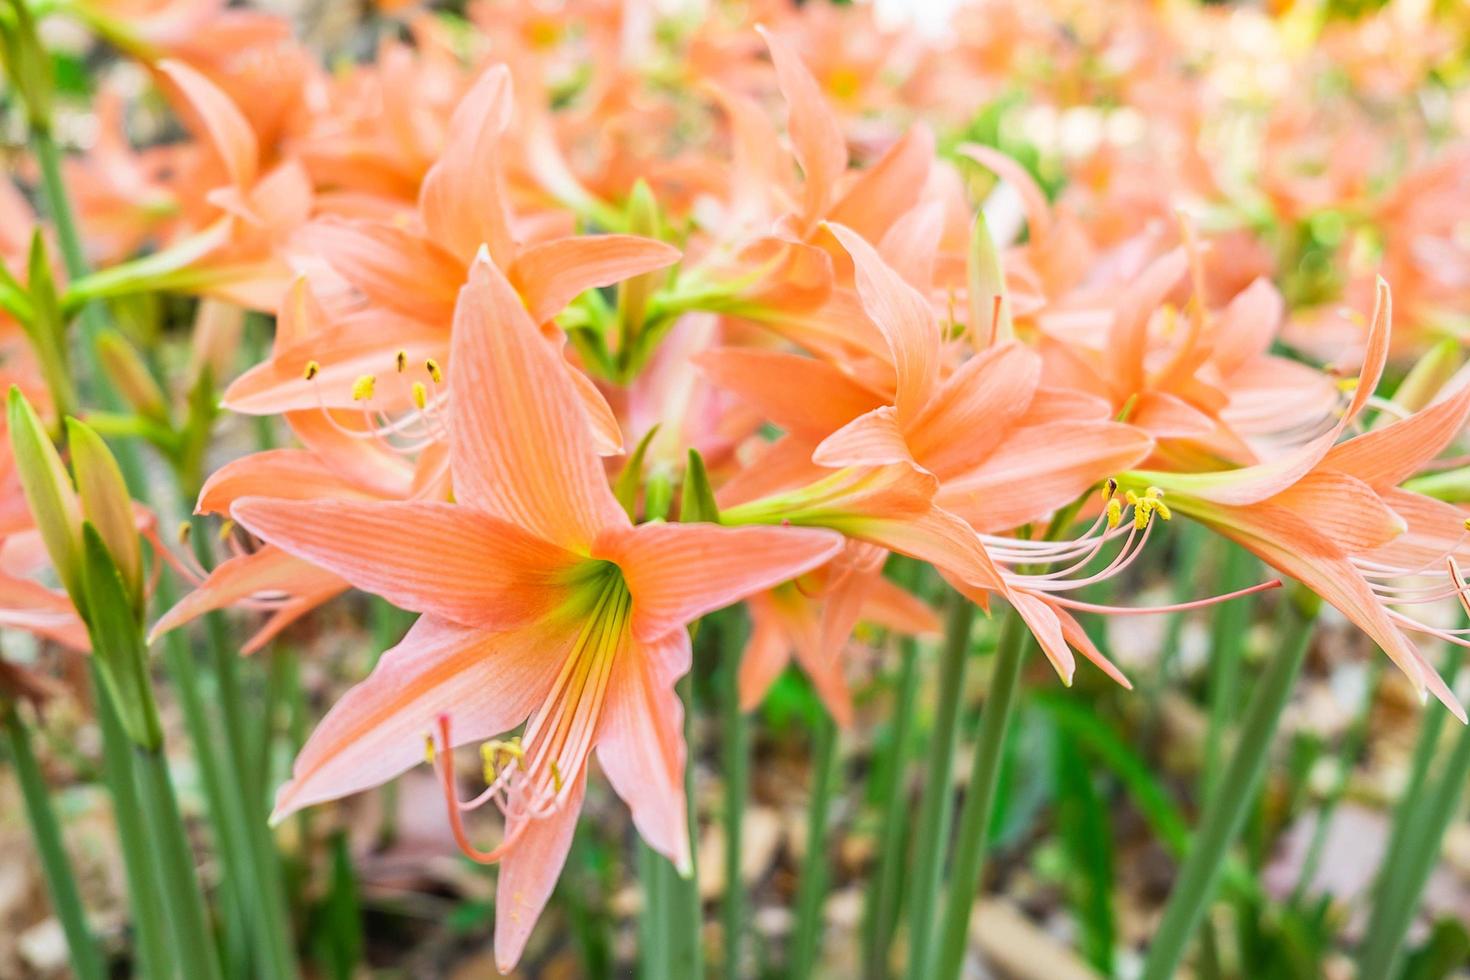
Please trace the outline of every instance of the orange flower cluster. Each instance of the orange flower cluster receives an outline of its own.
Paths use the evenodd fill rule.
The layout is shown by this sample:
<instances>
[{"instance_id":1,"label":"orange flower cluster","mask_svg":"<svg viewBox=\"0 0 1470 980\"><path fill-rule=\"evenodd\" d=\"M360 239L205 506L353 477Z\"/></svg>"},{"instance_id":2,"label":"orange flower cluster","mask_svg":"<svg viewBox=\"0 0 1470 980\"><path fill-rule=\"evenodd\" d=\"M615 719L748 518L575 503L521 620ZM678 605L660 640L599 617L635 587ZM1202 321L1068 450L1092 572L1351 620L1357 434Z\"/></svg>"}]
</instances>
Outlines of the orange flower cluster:
<instances>
[{"instance_id":1,"label":"orange flower cluster","mask_svg":"<svg viewBox=\"0 0 1470 980\"><path fill-rule=\"evenodd\" d=\"M502 969L515 964L565 858L594 753L649 845L687 866L682 712L673 683L690 669L689 623L743 599L754 622L739 681L751 706L794 655L839 722L852 715L842 653L860 619L912 634L936 628L930 609L881 575L889 552L928 563L980 605L998 597L1019 612L1065 684L1079 655L1127 686L1074 616L1106 611L1077 592L1126 570L1171 515L1198 520L1314 591L1369 633L1414 683L1465 716L1408 632L1470 644L1409 610L1464 595L1465 513L1407 487L1459 436L1470 410L1455 344L1386 399L1377 393L1386 371L1464 330L1470 303L1470 144L1452 139L1470 120L1470 102L1442 77L1465 21L1388 9L1350 24L1178 3L966 5L940 39L878 22L870 8L760 1L679 13L647 2L472 3L466 20L393 6L367 59L324 64L280 19L207 0L90 0L67 6L148 74L121 72L98 95L94 137L65 174L95 271L58 287L62 306L166 292L202 297L195 374L234 356L230 307L274 315L274 346L223 389L226 410L282 418L300 444L223 461L204 484L197 510L239 522L235 555L212 570L183 568L195 588L156 622L155 635L230 606L269 613L245 653L353 586L422 615L411 631L319 724L277 799L277 816L385 782L428 756L438 765L457 836L468 855L501 863L495 947ZM45 552L10 470L0 504L0 622L85 646L68 600L29 577ZM46 407L43 376L24 334L29 206L1 185L5 373ZM504 839L485 852L466 839L460 812L489 802L505 812ZM183 125L184 139L132 143L155 92ZM452 748L482 743L485 790L459 799ZM1321 115L1314 92L1350 91Z\"/></svg>"}]
</instances>

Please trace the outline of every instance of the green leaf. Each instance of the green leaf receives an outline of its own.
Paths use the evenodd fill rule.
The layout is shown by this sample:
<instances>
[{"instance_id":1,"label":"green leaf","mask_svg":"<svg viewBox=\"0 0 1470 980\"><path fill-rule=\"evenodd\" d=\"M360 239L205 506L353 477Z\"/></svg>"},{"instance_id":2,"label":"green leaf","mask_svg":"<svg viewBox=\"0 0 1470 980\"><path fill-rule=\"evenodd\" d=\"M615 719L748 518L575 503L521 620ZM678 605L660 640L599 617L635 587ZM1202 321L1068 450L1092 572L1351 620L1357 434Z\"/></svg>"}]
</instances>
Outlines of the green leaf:
<instances>
[{"instance_id":1,"label":"green leaf","mask_svg":"<svg viewBox=\"0 0 1470 980\"><path fill-rule=\"evenodd\" d=\"M144 749L155 751L162 745L162 733L151 688L140 619L115 562L96 527L88 522L83 524L83 581L84 605L93 650L129 738Z\"/></svg>"},{"instance_id":2,"label":"green leaf","mask_svg":"<svg viewBox=\"0 0 1470 980\"><path fill-rule=\"evenodd\" d=\"M1057 816L1059 836L1068 858L1065 887L1073 915L1081 928L1081 947L1089 962L1105 975L1112 975L1114 951L1113 869L1112 834L1106 804L1097 791L1094 774L1075 742L1062 738L1057 740Z\"/></svg>"},{"instance_id":3,"label":"green leaf","mask_svg":"<svg viewBox=\"0 0 1470 980\"><path fill-rule=\"evenodd\" d=\"M642 474L644 461L649 445L660 427L655 423L641 439L632 455L628 459L613 486L614 495L631 520L637 521L638 492L642 482Z\"/></svg>"}]
</instances>

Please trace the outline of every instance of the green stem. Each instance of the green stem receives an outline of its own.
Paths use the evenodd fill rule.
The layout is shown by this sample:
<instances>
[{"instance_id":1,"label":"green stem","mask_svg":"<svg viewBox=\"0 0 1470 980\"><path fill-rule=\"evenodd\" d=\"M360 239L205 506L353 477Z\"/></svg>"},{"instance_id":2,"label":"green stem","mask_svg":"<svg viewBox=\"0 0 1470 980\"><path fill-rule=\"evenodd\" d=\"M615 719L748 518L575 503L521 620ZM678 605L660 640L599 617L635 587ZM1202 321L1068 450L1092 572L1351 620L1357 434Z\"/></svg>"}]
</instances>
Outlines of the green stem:
<instances>
[{"instance_id":1,"label":"green stem","mask_svg":"<svg viewBox=\"0 0 1470 980\"><path fill-rule=\"evenodd\" d=\"M1215 793L1227 731L1237 708L1241 658L1252 605L1246 602L1230 601L1217 605L1212 625L1208 688L1208 727L1204 745L1204 758L1201 771L1201 797L1207 809ZM1226 593L1245 587L1255 561L1250 553L1232 542L1226 541L1217 592Z\"/></svg>"},{"instance_id":2,"label":"green stem","mask_svg":"<svg viewBox=\"0 0 1470 980\"><path fill-rule=\"evenodd\" d=\"M1312 632L1312 618L1293 613L1288 633L1273 653L1256 685L1241 727L1241 735L1182 868L1145 963L1143 980L1168 980L1176 975L1188 943L1203 917L1233 842L1239 833L1263 775L1267 756L1283 711L1305 659Z\"/></svg>"},{"instance_id":3,"label":"green stem","mask_svg":"<svg viewBox=\"0 0 1470 980\"><path fill-rule=\"evenodd\" d=\"M102 736L104 776L112 799L119 844L122 852L136 938L135 975L164 978L174 976L174 959L162 913L159 873L142 817L130 743L104 687L97 662L91 664L93 698Z\"/></svg>"},{"instance_id":4,"label":"green stem","mask_svg":"<svg viewBox=\"0 0 1470 980\"><path fill-rule=\"evenodd\" d=\"M1470 778L1470 725L1461 729L1450 756L1442 765L1435 780L1426 782L1413 805L1404 815L1409 825L1403 839L1402 858L1391 866L1375 897L1375 904L1358 958L1360 977L1386 977L1394 975L1402 944L1416 913L1426 885L1441 851L1443 838L1455 816L1465 787Z\"/></svg>"},{"instance_id":5,"label":"green stem","mask_svg":"<svg viewBox=\"0 0 1470 980\"><path fill-rule=\"evenodd\" d=\"M750 749L748 721L740 703L739 680L740 646L727 640L724 644L721 677L721 711L725 793L723 814L725 891L721 907L723 934L723 977L732 980L741 976L742 935L746 916L742 875L743 819L748 797Z\"/></svg>"},{"instance_id":6,"label":"green stem","mask_svg":"<svg viewBox=\"0 0 1470 980\"><path fill-rule=\"evenodd\" d=\"M953 759L958 730L959 707L975 606L956 592L951 599L941 659L936 714L925 770L926 774L916 830L917 846L909 922L909 977L927 978L935 908L941 883L942 865L948 838Z\"/></svg>"},{"instance_id":7,"label":"green stem","mask_svg":"<svg viewBox=\"0 0 1470 980\"><path fill-rule=\"evenodd\" d=\"M916 640L905 636L899 643L901 663L894 719L888 754L875 769L876 790L873 797L882 802L878 861L868 889L865 915L863 968L865 980L880 980L887 975L889 951L901 902L902 890L904 844L907 839L907 813L910 801L903 778L911 750L914 717L920 678Z\"/></svg>"},{"instance_id":8,"label":"green stem","mask_svg":"<svg viewBox=\"0 0 1470 980\"><path fill-rule=\"evenodd\" d=\"M966 947L972 906L982 881L985 852L1004 744L1017 697L1028 632L1019 614L1012 610L1003 624L989 693L984 707L969 782L958 826L956 850L940 937L940 959L935 978L959 977Z\"/></svg>"},{"instance_id":9,"label":"green stem","mask_svg":"<svg viewBox=\"0 0 1470 980\"><path fill-rule=\"evenodd\" d=\"M680 679L676 688L683 706L684 737L686 746L685 793L691 863L687 875L681 875L671 862L662 860L666 880L665 893L669 899L666 910L669 916L668 952L671 976L683 980L699 980L703 975L702 936L702 905L698 889L697 862L698 841L694 787L695 757L693 730L694 703L691 672Z\"/></svg>"},{"instance_id":10,"label":"green stem","mask_svg":"<svg viewBox=\"0 0 1470 980\"><path fill-rule=\"evenodd\" d=\"M7 704L0 707L6 737L54 911L63 929L73 969L81 980L102 980L107 975L102 958L87 922L85 910L44 778L32 749L29 732L22 722L14 705Z\"/></svg>"},{"instance_id":11,"label":"green stem","mask_svg":"<svg viewBox=\"0 0 1470 980\"><path fill-rule=\"evenodd\" d=\"M815 962L822 932L823 906L827 888L828 866L828 827L830 806L838 768L837 731L834 721L825 712L816 723L813 754L813 787L808 809L806 852L798 887L795 928L789 975L797 980L810 977Z\"/></svg>"},{"instance_id":12,"label":"green stem","mask_svg":"<svg viewBox=\"0 0 1470 980\"><path fill-rule=\"evenodd\" d=\"M667 861L640 839L637 844L639 879L643 887L643 899L639 923L639 976L644 980L671 980L668 962L668 929L669 915L666 908L670 898L665 893L666 876L663 871Z\"/></svg>"},{"instance_id":13,"label":"green stem","mask_svg":"<svg viewBox=\"0 0 1470 980\"><path fill-rule=\"evenodd\" d=\"M162 892L176 951L183 974L193 980L219 980L220 971L192 853L162 752L137 746L134 750L135 770L145 815L161 872Z\"/></svg>"}]
</instances>

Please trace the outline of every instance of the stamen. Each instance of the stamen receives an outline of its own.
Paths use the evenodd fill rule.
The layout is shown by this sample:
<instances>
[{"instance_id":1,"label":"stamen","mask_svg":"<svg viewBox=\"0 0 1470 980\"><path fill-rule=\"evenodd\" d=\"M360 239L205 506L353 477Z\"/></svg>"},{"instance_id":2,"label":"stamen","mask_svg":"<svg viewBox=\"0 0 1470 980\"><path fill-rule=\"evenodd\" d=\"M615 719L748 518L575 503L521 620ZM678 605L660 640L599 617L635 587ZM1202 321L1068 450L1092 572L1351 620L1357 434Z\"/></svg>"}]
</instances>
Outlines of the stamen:
<instances>
[{"instance_id":1,"label":"stamen","mask_svg":"<svg viewBox=\"0 0 1470 980\"><path fill-rule=\"evenodd\" d=\"M401 374L406 370L407 362L407 354L406 350L400 349L397 353L395 359L397 372Z\"/></svg>"},{"instance_id":2,"label":"stamen","mask_svg":"<svg viewBox=\"0 0 1470 980\"><path fill-rule=\"evenodd\" d=\"M374 397L376 380L375 375L365 374L355 380L352 387L352 397L354 401L365 401L370 400Z\"/></svg>"},{"instance_id":3,"label":"stamen","mask_svg":"<svg viewBox=\"0 0 1470 980\"><path fill-rule=\"evenodd\" d=\"M433 358L428 358L425 363L425 368L431 379L436 384L440 384L443 380L442 372L438 364Z\"/></svg>"},{"instance_id":4,"label":"stamen","mask_svg":"<svg viewBox=\"0 0 1470 980\"><path fill-rule=\"evenodd\" d=\"M425 410L427 405L427 390L425 386L422 382L415 381L412 385L412 395L414 403L420 411Z\"/></svg>"},{"instance_id":5,"label":"stamen","mask_svg":"<svg viewBox=\"0 0 1470 980\"><path fill-rule=\"evenodd\" d=\"M310 381L315 379L320 371L320 364L314 360L309 360L305 366L303 374L304 380Z\"/></svg>"}]
</instances>

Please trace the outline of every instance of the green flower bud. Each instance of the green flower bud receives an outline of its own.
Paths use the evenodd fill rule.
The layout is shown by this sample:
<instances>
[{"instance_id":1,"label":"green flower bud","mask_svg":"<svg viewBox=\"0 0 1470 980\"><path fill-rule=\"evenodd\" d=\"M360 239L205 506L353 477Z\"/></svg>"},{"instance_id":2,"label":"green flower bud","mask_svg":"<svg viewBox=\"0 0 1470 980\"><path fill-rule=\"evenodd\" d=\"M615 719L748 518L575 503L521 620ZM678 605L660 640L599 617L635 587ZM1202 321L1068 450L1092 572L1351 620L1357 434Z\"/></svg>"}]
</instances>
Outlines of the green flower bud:
<instances>
[{"instance_id":1,"label":"green flower bud","mask_svg":"<svg viewBox=\"0 0 1470 980\"><path fill-rule=\"evenodd\" d=\"M135 348L116 330L106 330L97 337L97 351L102 370L114 387L138 414L161 423L168 423L168 410L167 399Z\"/></svg>"},{"instance_id":2,"label":"green flower bud","mask_svg":"<svg viewBox=\"0 0 1470 980\"><path fill-rule=\"evenodd\" d=\"M71 456L84 520L95 528L112 557L134 606L141 609L143 600L142 548L137 531L132 500L118 464L103 439L90 426L69 417L66 423Z\"/></svg>"},{"instance_id":3,"label":"green flower bud","mask_svg":"<svg viewBox=\"0 0 1470 980\"><path fill-rule=\"evenodd\" d=\"M124 728L130 739L140 746L152 750L161 746L162 734L150 680L140 617L107 544L96 527L88 522L83 525L83 590L93 651Z\"/></svg>"},{"instance_id":4,"label":"green flower bud","mask_svg":"<svg viewBox=\"0 0 1470 980\"><path fill-rule=\"evenodd\" d=\"M11 444L16 467L28 506L55 568L67 592L80 607L81 589L80 579L82 510L78 496L62 461L39 418L17 386L12 386L9 393L7 417Z\"/></svg>"}]
</instances>

